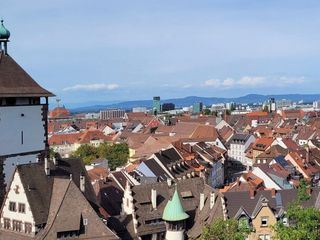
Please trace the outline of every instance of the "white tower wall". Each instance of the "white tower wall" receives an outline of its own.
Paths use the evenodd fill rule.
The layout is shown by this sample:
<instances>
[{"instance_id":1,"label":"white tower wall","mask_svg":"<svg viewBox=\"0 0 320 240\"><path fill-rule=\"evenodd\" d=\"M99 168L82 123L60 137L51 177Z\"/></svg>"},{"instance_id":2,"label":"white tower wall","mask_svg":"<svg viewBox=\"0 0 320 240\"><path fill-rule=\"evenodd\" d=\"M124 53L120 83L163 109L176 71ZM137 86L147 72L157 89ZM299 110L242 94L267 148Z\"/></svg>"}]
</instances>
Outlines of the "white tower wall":
<instances>
[{"instance_id":1,"label":"white tower wall","mask_svg":"<svg viewBox=\"0 0 320 240\"><path fill-rule=\"evenodd\" d=\"M42 105L32 105L30 106L12 106L0 107L0 134L1 132L0 141L0 156L6 155L10 155L45 150L45 131L44 127L45 123L43 120L42 111Z\"/></svg>"},{"instance_id":2,"label":"white tower wall","mask_svg":"<svg viewBox=\"0 0 320 240\"><path fill-rule=\"evenodd\" d=\"M168 230L166 231L166 235L165 239L168 240L184 240L184 230L176 231Z\"/></svg>"}]
</instances>

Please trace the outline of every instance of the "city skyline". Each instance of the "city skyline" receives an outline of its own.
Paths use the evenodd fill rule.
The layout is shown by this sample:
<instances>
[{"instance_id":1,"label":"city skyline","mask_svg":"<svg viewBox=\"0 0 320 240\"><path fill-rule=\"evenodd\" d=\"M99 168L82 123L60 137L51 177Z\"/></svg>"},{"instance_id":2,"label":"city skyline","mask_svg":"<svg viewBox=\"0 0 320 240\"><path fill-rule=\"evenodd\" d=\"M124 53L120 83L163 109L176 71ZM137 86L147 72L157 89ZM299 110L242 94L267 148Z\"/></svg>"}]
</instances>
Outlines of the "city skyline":
<instances>
[{"instance_id":1,"label":"city skyline","mask_svg":"<svg viewBox=\"0 0 320 240\"><path fill-rule=\"evenodd\" d=\"M59 1L52 3L35 0L27 3L11 4L5 2L0 13L5 25L11 32L11 36L8 51L34 79L57 95L64 103L98 101L123 101L141 99L149 99L154 95L161 95L162 99L190 96L223 97L236 97L252 93L265 94L298 93L318 93L320 89L317 83L319 75L316 62L320 54L319 40L320 34L315 30L320 22L320 18L317 14L320 4L316 1L308 1L308 4L297 1L268 2L248 1L176 1L172 2L142 1L137 2L125 1L98 1L97 5L82 1Z\"/></svg>"}]
</instances>

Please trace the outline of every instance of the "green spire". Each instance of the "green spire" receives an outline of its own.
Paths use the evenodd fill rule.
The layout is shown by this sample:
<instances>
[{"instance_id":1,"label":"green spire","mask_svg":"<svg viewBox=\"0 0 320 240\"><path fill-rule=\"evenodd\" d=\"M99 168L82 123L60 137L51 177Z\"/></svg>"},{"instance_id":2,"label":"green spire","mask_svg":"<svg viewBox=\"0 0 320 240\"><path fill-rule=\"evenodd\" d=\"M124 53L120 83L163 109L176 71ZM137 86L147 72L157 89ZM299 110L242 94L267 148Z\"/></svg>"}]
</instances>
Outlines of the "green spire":
<instances>
[{"instance_id":1,"label":"green spire","mask_svg":"<svg viewBox=\"0 0 320 240\"><path fill-rule=\"evenodd\" d=\"M177 189L177 187L171 200L168 201L164 210L163 214L162 219L166 221L181 221L186 219L190 217L189 216L185 211L181 203Z\"/></svg>"},{"instance_id":2,"label":"green spire","mask_svg":"<svg viewBox=\"0 0 320 240\"><path fill-rule=\"evenodd\" d=\"M0 39L9 39L10 35L9 29L8 31L4 26L3 21L3 20L4 19L1 19L0 32Z\"/></svg>"}]
</instances>

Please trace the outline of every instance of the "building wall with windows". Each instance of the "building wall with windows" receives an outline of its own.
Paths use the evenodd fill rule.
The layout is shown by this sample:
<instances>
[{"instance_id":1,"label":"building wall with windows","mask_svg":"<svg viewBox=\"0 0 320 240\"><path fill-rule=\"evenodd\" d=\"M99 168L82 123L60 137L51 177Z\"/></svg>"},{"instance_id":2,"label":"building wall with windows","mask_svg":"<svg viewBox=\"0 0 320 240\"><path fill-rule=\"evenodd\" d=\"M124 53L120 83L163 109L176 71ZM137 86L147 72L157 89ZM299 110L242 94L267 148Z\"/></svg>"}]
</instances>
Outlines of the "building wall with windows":
<instances>
[{"instance_id":1,"label":"building wall with windows","mask_svg":"<svg viewBox=\"0 0 320 240\"><path fill-rule=\"evenodd\" d=\"M117 109L112 109L110 110L106 110L100 111L100 118L101 120L105 120L119 118L124 118L125 114L125 110Z\"/></svg>"},{"instance_id":2,"label":"building wall with windows","mask_svg":"<svg viewBox=\"0 0 320 240\"><path fill-rule=\"evenodd\" d=\"M1 228L4 228L10 230L28 234L33 235L35 234L35 227L34 220L29 203L28 202L27 197L25 193L29 189L24 189L18 172L16 171L14 174L7 197L2 207L2 214L0 220ZM17 228L17 224L20 225ZM31 229L29 228L31 224Z\"/></svg>"},{"instance_id":3,"label":"building wall with windows","mask_svg":"<svg viewBox=\"0 0 320 240\"><path fill-rule=\"evenodd\" d=\"M229 159L232 161L236 161L240 162L245 165L252 165L252 163L250 160L249 162L245 152L249 146L249 145L255 141L255 137L251 135L249 138L244 141L232 141L230 144L230 146L228 152Z\"/></svg>"},{"instance_id":4,"label":"building wall with windows","mask_svg":"<svg viewBox=\"0 0 320 240\"><path fill-rule=\"evenodd\" d=\"M262 206L261 210L259 212L256 216L256 217L252 219L252 225L255 231L249 235L249 240L261 240L259 239L266 240L271 240L273 235L272 225L273 226L276 224L277 220L275 216L269 207L266 205L267 206Z\"/></svg>"},{"instance_id":5,"label":"building wall with windows","mask_svg":"<svg viewBox=\"0 0 320 240\"><path fill-rule=\"evenodd\" d=\"M154 97L153 96L153 101L152 110L153 114L157 114L161 112L161 106L160 97L158 96Z\"/></svg>"}]
</instances>

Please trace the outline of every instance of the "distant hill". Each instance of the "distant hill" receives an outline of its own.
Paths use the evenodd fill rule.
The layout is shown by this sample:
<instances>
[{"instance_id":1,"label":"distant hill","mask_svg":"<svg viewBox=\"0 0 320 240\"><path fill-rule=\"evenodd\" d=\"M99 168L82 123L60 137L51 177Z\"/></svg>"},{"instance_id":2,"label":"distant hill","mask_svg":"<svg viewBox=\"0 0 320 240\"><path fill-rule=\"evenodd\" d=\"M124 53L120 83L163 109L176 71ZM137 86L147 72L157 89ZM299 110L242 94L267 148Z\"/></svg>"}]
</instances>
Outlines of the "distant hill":
<instances>
[{"instance_id":1,"label":"distant hill","mask_svg":"<svg viewBox=\"0 0 320 240\"><path fill-rule=\"evenodd\" d=\"M320 94L292 94L272 95L268 95L250 94L245 96L235 98L231 98L203 97L191 96L183 98L170 99L166 99L161 101L163 103L174 103L177 108L185 106L190 106L196 102L201 102L205 105L210 105L220 103L234 102L239 103L248 103L246 104L255 103L261 103L268 99L272 97L278 100L285 99L289 100L296 101L312 102L320 99ZM109 104L107 103L104 104L100 102L97 104L83 107L71 108L72 113L79 112L97 112L104 109L121 109L130 110L134 107L144 107L151 108L152 104L152 100L137 100L135 101L128 101Z\"/></svg>"}]
</instances>

